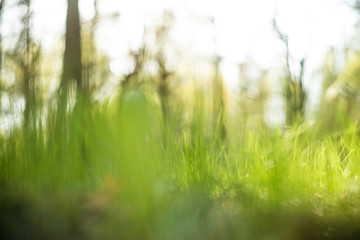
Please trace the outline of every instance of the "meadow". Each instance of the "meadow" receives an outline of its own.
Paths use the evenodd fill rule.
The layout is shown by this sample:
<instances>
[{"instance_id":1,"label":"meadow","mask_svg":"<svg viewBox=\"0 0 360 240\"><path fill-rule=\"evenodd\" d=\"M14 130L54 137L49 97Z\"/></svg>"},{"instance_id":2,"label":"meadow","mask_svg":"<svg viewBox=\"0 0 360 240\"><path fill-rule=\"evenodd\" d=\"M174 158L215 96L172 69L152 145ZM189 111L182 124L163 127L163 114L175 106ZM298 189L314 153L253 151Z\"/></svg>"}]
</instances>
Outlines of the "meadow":
<instances>
[{"instance_id":1,"label":"meadow","mask_svg":"<svg viewBox=\"0 0 360 240\"><path fill-rule=\"evenodd\" d=\"M357 239L359 235L359 177L360 172L359 153L359 131L356 123L333 134L320 134L318 124L302 124L292 128L269 127L264 124L240 134L242 126L238 124L228 125L226 140L219 133L219 123L210 129L201 104L195 104L189 121L181 125L164 123L159 108L142 92L134 91L116 101L95 105L77 103L63 118L61 124L55 126L51 112L44 122L38 119L25 127L18 127L1 137L0 163L0 227L6 239L328 239Z\"/></svg>"},{"instance_id":2,"label":"meadow","mask_svg":"<svg viewBox=\"0 0 360 240\"><path fill-rule=\"evenodd\" d=\"M306 53L300 56L288 31L293 30L284 28L288 16L283 19L276 14L263 28L272 31L265 51L263 40L238 42L236 37L247 27L252 37L263 38L252 27L252 21L236 25L238 12L230 11L234 18L227 16L227 8L215 17L217 11L197 15L184 5L162 10L153 7L149 16L140 8L150 5L128 7L118 13L115 8L108 12L103 9L118 1L97 0L82 2L78 0L54 1L52 6L41 0L0 1L0 239L92 239L151 240L236 240L360 239L360 122L360 49L355 35L342 49L331 47L324 51L322 66L314 66L313 55ZM220 51L223 41L227 41L229 32L233 36L227 49L233 54L236 49L242 49L234 59ZM60 32L54 37L44 26L36 25L49 20ZM263 51L259 59L241 58L248 51ZM219 27L227 17L234 30L225 31ZM270 64L261 64L266 52L276 55ZM359 0L346 7L359 12ZM64 19L54 13L63 7ZM113 39L123 39L115 44L110 44ZM325 5L331 12L335 5ZM67 12L62 26L55 18L64 20ZM324 20L320 24L332 25ZM250 11L258 12L257 6Z\"/></svg>"}]
</instances>

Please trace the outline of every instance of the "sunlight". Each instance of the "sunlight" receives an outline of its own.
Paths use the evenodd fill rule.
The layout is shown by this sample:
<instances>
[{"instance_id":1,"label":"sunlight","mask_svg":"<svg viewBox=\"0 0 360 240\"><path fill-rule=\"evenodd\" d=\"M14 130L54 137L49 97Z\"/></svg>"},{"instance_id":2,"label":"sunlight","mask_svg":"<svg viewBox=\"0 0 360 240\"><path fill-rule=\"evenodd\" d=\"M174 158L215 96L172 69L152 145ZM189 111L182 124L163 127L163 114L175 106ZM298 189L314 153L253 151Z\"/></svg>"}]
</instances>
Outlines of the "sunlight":
<instances>
[{"instance_id":1,"label":"sunlight","mask_svg":"<svg viewBox=\"0 0 360 240\"><path fill-rule=\"evenodd\" d=\"M166 0L148 1L144 0L130 1L104 0L98 2L100 14L105 16L117 12L121 14L115 25L108 19L103 21L98 32L98 40L100 47L114 60L125 61L129 58L125 49L130 48L134 50L138 48L142 38L144 25L151 28L157 18L161 16L163 10L173 8L175 12L184 12L182 19L175 27L172 33L178 45L184 50L192 44L190 55L197 55L208 56L214 54L215 48L219 55L235 63L241 63L248 57L256 60L260 66L265 68L278 67L282 65L278 58L284 51L272 30L271 20L277 16L281 28L289 35L290 47L296 60L307 55L311 73L316 70L329 46L341 46L353 33L353 27L356 21L356 14L344 4L343 0L290 0L278 0L232 1L200 0L192 1ZM47 49L52 48L59 41L58 36L64 30L65 8L65 1L34 0L34 34L40 39ZM80 5L81 15L84 21L91 18L95 14L91 1L81 0ZM199 20L197 24L191 21L187 23L186 19L192 18L195 14ZM215 17L215 29L207 19L211 17ZM214 46L214 33L216 39L217 47ZM236 84L228 80L231 87ZM235 70L229 70L228 76ZM5 34L10 30L5 27ZM234 74L231 78L237 81ZM117 74L122 71L118 69ZM124 74L128 71L124 69Z\"/></svg>"}]
</instances>

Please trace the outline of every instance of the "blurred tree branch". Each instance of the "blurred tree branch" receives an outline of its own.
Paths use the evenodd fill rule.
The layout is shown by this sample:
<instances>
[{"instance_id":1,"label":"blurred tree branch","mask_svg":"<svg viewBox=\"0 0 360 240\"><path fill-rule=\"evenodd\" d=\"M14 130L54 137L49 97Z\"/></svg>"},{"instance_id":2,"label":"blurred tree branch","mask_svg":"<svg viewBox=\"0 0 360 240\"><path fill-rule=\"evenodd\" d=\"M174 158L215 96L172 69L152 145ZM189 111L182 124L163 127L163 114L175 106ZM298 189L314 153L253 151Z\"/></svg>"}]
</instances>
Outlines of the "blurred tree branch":
<instances>
[{"instance_id":1,"label":"blurred tree branch","mask_svg":"<svg viewBox=\"0 0 360 240\"><path fill-rule=\"evenodd\" d=\"M289 39L288 35L283 32L279 27L277 23L276 16L273 20L273 28L278 37L285 47L286 73L284 91L286 110L285 108L286 120L286 124L291 125L303 121L304 117L305 109L305 101L306 95L303 82L304 80L304 69L306 60L305 56L299 60L299 64L300 70L298 75L294 75L290 65L290 57L291 57L289 45Z\"/></svg>"}]
</instances>

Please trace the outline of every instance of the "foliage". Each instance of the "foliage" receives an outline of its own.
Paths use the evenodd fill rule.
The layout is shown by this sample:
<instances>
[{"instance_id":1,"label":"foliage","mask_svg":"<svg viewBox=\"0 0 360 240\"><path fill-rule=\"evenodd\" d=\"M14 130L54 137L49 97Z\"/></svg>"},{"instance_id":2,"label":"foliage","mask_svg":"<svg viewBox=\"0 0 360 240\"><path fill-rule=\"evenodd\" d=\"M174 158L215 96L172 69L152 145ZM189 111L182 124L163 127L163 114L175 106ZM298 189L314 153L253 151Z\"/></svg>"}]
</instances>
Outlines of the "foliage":
<instances>
[{"instance_id":1,"label":"foliage","mask_svg":"<svg viewBox=\"0 0 360 240\"><path fill-rule=\"evenodd\" d=\"M299 236L305 239L306 234L342 234L352 232L357 222L342 229L345 220L356 215L359 190L358 177L360 173L358 141L358 126L352 125L338 135L320 139L313 135L313 126L303 125L282 132L278 129L264 128L260 130L247 132L246 141L236 141L241 133L235 128L229 130L234 136L232 141L218 144L222 137L208 135L201 101L193 105L194 113L190 122L179 132L171 131L179 126L162 125L161 116L150 114L161 109L141 92L128 92L121 100L97 105L85 105L79 100L68 114L59 135L55 138L51 112L47 120L29 128L17 128L12 130L9 136L3 136L0 143L1 213L1 226L12 226L4 232L13 238L25 230L35 238L64 237L146 239L160 238L167 239L219 239L261 239L271 235L278 239L294 239ZM301 232L303 227L307 227L308 221L313 221L311 233ZM41 227L39 232L31 230L35 226ZM8 223L5 216L10 216L12 220Z\"/></svg>"},{"instance_id":2,"label":"foliage","mask_svg":"<svg viewBox=\"0 0 360 240\"><path fill-rule=\"evenodd\" d=\"M280 87L284 102L285 125L270 125L265 116L267 103L273 97L268 84L272 80L271 69L260 69L258 77L251 77L246 63L239 65L240 89L238 105L233 112L221 70L221 57L215 54L207 83L202 86L197 82L185 87L173 84L190 77L180 75L177 69L168 66L167 44L175 16L170 12L165 12L154 32L155 52L147 44L145 36L139 49L131 53L134 59L134 69L112 86L118 92L102 101L95 98L113 80L109 70L110 59L97 48L95 34L100 18L95 0L95 17L88 22L81 25L77 0L68 0L69 4L61 83L53 93L40 87L39 78L57 78L51 69L59 64L55 56L43 56L40 45L31 38L30 1L20 1L28 7L16 50L4 52L5 59L1 63L1 94L9 98L9 105L25 105L19 112L24 114L22 120L0 132L0 231L6 239L232 239L358 239L360 191L359 186L360 163L358 113L358 101L360 58L355 51L348 55L343 70L337 64L338 57L333 49L328 52L322 70L323 89L319 108L314 121L305 118L306 90L303 84L305 57L299 62L299 74L290 69L291 58L287 35L280 31L274 19L274 29L285 46L286 74ZM153 74L147 73L146 66L151 60L157 67ZM10 87L4 88L8 83L10 74L14 79ZM0 108L0 121L6 117ZM37 100L46 95L45 104ZM8 111L14 115L16 111L9 107ZM184 99L176 98L182 94Z\"/></svg>"}]
</instances>

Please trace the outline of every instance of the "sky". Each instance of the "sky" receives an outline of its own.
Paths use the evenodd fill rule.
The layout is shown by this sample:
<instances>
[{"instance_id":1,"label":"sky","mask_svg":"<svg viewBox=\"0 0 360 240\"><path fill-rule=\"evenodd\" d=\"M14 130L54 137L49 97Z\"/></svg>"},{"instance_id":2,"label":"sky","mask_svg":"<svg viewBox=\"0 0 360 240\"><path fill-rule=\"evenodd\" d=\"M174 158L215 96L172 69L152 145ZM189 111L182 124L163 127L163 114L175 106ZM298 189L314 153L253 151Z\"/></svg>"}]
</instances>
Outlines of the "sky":
<instances>
[{"instance_id":1,"label":"sky","mask_svg":"<svg viewBox=\"0 0 360 240\"><path fill-rule=\"evenodd\" d=\"M99 0L99 7L100 15L107 16L116 13L120 14L117 19L102 18L97 34L98 45L111 59L110 67L114 75L119 76L130 71L133 66L129 58L129 49L136 50L142 41L144 27L150 28L156 24L161 17L164 10L170 9L174 12L176 19L171 34L173 41L181 53L197 60L192 66L201 65L201 60L215 55L215 53L223 58L221 66L222 73L230 90L235 89L238 82L238 65L250 59L261 68L281 68L284 63L284 46L277 38L272 26L272 19L276 16L278 24L282 31L288 35L290 48L294 62L298 62L303 56L307 58L306 66L305 84L309 92L310 102L316 102L319 95L321 83L316 77L316 73L319 69L330 46L341 49L355 33L355 24L360 18L349 6L345 0L171 0ZM32 0L33 16L33 36L41 42L45 51L53 49L59 42L65 31L66 0ZM9 11L5 12L2 29L5 36L11 36L17 25L16 18L20 12ZM90 19L94 15L93 0L79 0L81 17L83 21ZM4 44L12 44L11 38L4 38Z\"/></svg>"},{"instance_id":2,"label":"sky","mask_svg":"<svg viewBox=\"0 0 360 240\"><path fill-rule=\"evenodd\" d=\"M119 61L127 55L129 48L136 49L141 42L144 25L149 27L161 16L163 11L167 9L173 9L178 20L173 33L179 46L191 50L191 55L202 56L209 56L215 52L230 62L240 63L249 58L255 59L262 67L272 67L275 59L284 52L283 46L274 33L271 22L276 15L281 30L289 35L290 51L296 60L306 55L311 63L319 64L322 60L324 54L330 46L340 47L350 38L354 31L354 25L359 18L354 11L350 9L344 0L183 0L99 0L99 6L100 14L104 16L114 13L120 13L120 17L116 20L103 19L98 32L98 41L101 48L115 61ZM46 48L51 48L58 43L65 29L66 0L33 0L33 32ZM80 0L80 11L83 20L90 19L94 13L92 0ZM10 33L14 28L14 12L4 16L3 33ZM209 20L212 16L216 20L213 27ZM214 33L216 41L216 47L214 47ZM119 73L126 69L117 69Z\"/></svg>"},{"instance_id":3,"label":"sky","mask_svg":"<svg viewBox=\"0 0 360 240\"><path fill-rule=\"evenodd\" d=\"M222 57L235 62L243 62L247 56L257 60L263 67L272 66L274 57L283 51L281 43L277 40L272 28L271 20L276 16L280 27L289 37L291 51L295 58L301 58L305 54L317 61L322 58L324 53L329 46L341 46L353 34L354 25L358 18L355 12L349 8L344 0L187 0L99 0L99 10L102 15L108 15L115 12L120 13L120 17L115 21L103 20L98 38L100 45L109 55L118 57L128 51L125 46L136 49L141 41L144 24L148 26L161 16L164 9L172 9L179 19L174 34L180 45L187 45L189 40L194 42L194 55L211 55L214 51L212 37L216 33L217 51ZM57 43L64 31L66 8L66 0L33 0L33 18L34 34L46 47L50 48ZM83 20L92 18L94 12L92 0L80 0L80 11ZM14 16L5 15L3 30L6 34L12 30ZM210 25L209 17L215 17L215 29Z\"/></svg>"}]
</instances>

